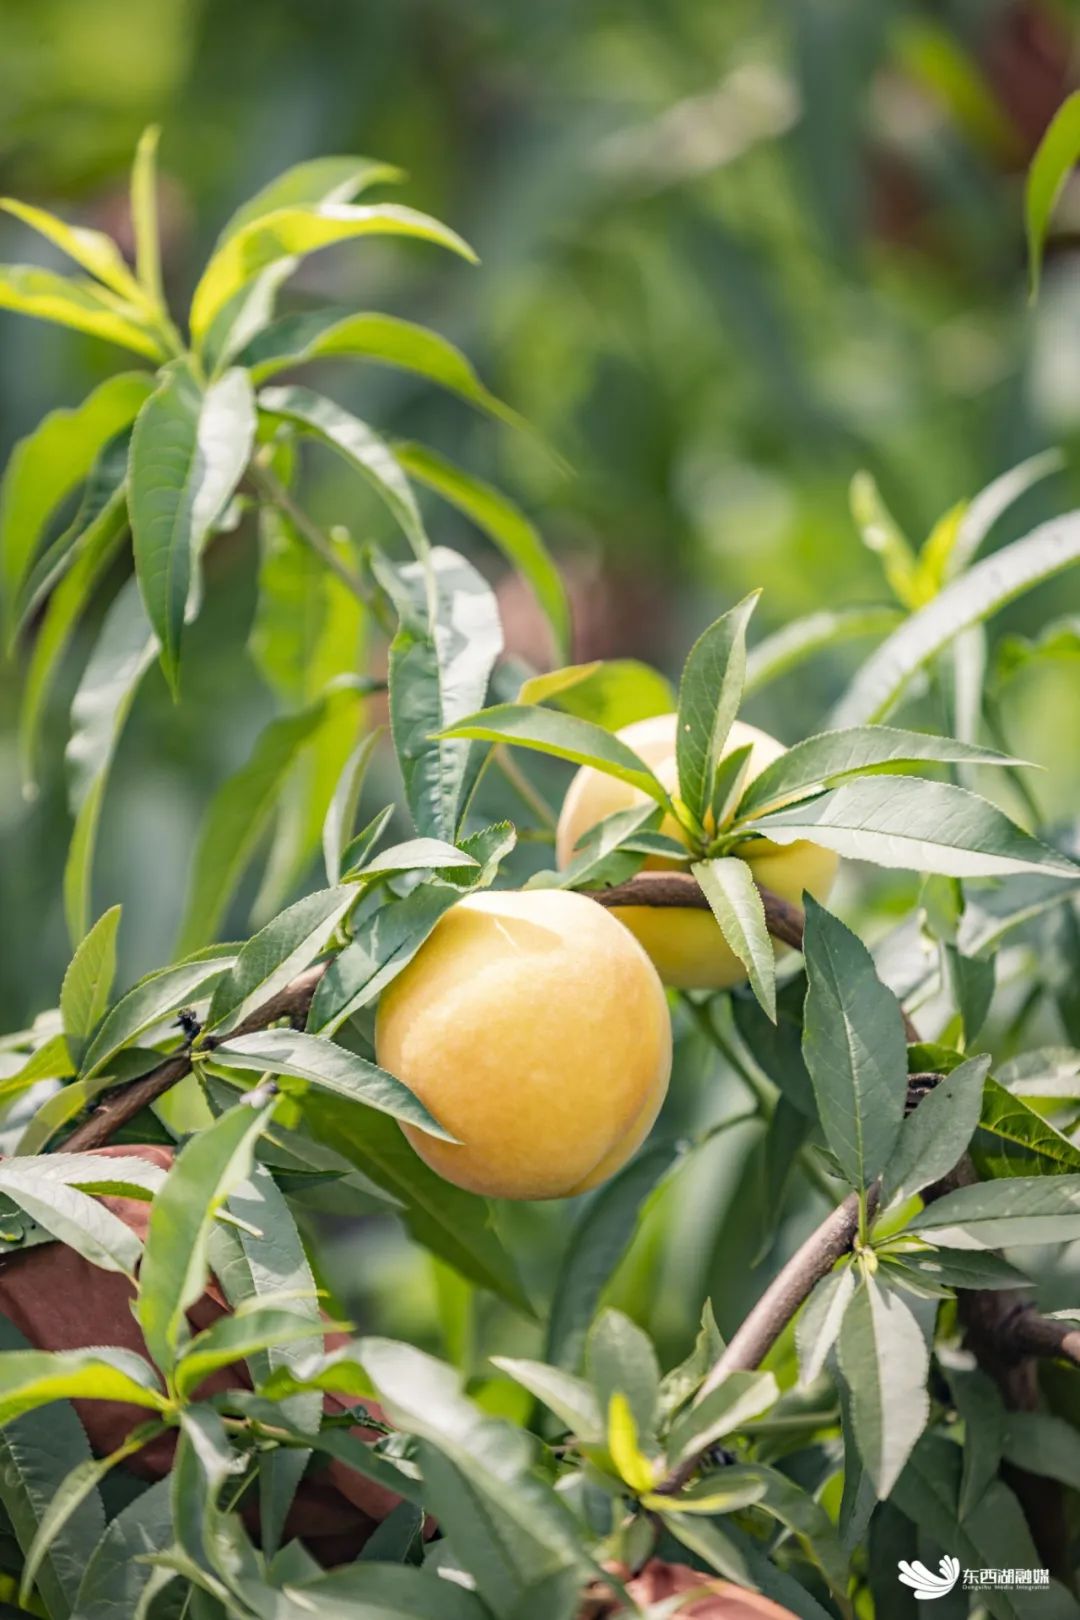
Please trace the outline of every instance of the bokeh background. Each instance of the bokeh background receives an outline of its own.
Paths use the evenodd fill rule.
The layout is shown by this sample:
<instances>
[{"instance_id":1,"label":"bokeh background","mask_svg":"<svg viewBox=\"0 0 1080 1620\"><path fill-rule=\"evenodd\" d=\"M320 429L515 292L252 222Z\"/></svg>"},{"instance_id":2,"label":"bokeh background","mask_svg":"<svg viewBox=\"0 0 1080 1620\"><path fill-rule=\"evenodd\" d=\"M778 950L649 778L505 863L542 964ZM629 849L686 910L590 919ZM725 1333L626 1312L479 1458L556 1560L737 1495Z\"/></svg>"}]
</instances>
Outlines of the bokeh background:
<instances>
[{"instance_id":1,"label":"bokeh background","mask_svg":"<svg viewBox=\"0 0 1080 1620\"><path fill-rule=\"evenodd\" d=\"M1067 470L1028 495L993 536L995 544L1076 503L1080 410L1080 193L1065 194L1038 308L1027 305L1022 219L1023 174L1039 136L1078 74L1078 9L1054 0L722 0L232 0L0 0L0 189L126 236L126 166L143 126L161 123L166 279L179 306L223 220L248 193L297 159L339 151L379 155L409 170L403 198L448 220L475 244L483 263L474 270L421 248L350 247L309 261L291 292L425 319L466 348L491 386L529 418L555 456L405 379L338 366L325 386L388 433L424 438L506 487L536 519L573 586L579 657L642 656L674 675L691 636L751 587L764 586L756 636L818 606L887 600L878 560L861 543L848 506L852 474L869 468L905 532L918 544L942 512L1021 458L1052 444L1066 449ZM254 605L254 537L243 530L216 549L207 609L191 637L182 704L173 706L156 674L145 684L112 777L97 879L100 905L124 900L123 969L128 978L166 959L200 816L215 785L242 760L272 703L245 645ZM728 1323L808 1215L798 1198L776 1251L760 1260L755 1126L721 1141L657 1202L614 1292L679 1349L709 1288ZM0 1022L9 1030L50 1004L67 956L58 886L69 826L62 781L62 741L84 639L56 701L43 791L32 805L20 795L13 740L18 668L0 671ZM470 1305L456 1281L416 1256L390 1223L331 1227L331 1281L364 1320L468 1354ZM49 408L74 402L123 358L95 341L0 314L0 438L4 451ZM1071 661L1033 665L1001 694L1011 746L1047 768L1035 791L1047 818L1069 814L1077 801L1080 682ZM856 645L822 657L756 698L749 716L791 742L819 724L861 652ZM669 1126L691 1128L732 1106L739 1088L685 1036ZM572 1212L519 1210L507 1220L538 1295L548 1286ZM354 484L329 460L308 467L309 500L325 520L358 523ZM1023 632L1080 606L1077 582L1059 579L1012 609L1006 627ZM538 666L551 655L523 591L501 582L509 641ZM491 553L444 513L434 532L497 576ZM11 219L0 221L0 258L49 260ZM911 904L915 887L903 879L876 888L877 921ZM868 892L853 885L845 900L868 916Z\"/></svg>"}]
</instances>

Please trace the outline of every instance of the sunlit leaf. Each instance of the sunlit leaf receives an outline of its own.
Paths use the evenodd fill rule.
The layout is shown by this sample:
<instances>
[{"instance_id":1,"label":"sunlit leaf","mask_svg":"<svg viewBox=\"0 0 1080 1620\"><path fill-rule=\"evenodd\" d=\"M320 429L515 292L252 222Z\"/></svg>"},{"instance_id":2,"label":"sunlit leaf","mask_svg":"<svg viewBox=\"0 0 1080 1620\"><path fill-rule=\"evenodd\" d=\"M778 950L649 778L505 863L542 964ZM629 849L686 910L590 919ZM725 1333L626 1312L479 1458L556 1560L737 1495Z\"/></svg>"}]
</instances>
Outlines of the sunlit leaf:
<instances>
[{"instance_id":1,"label":"sunlit leaf","mask_svg":"<svg viewBox=\"0 0 1080 1620\"><path fill-rule=\"evenodd\" d=\"M1062 103L1044 133L1029 169L1026 188L1025 209L1031 294L1036 296L1039 288L1045 239L1055 205L1080 155L1080 92L1075 92Z\"/></svg>"},{"instance_id":2,"label":"sunlit leaf","mask_svg":"<svg viewBox=\"0 0 1080 1620\"><path fill-rule=\"evenodd\" d=\"M990 1058L986 1054L963 1063L940 1081L921 1101L904 1122L883 1176L883 1204L901 1201L944 1177L954 1166L966 1149L978 1123Z\"/></svg>"},{"instance_id":3,"label":"sunlit leaf","mask_svg":"<svg viewBox=\"0 0 1080 1620\"><path fill-rule=\"evenodd\" d=\"M289 907L244 944L228 974L216 983L203 1029L219 1038L242 1022L254 1009L272 998L321 953L356 900L356 890L346 885L311 893Z\"/></svg>"},{"instance_id":4,"label":"sunlit leaf","mask_svg":"<svg viewBox=\"0 0 1080 1620\"><path fill-rule=\"evenodd\" d=\"M72 1052L78 1052L102 1017L108 1005L116 968L116 939L122 908L115 906L103 914L81 942L65 974L60 993L60 1007L65 1034Z\"/></svg>"},{"instance_id":5,"label":"sunlit leaf","mask_svg":"<svg viewBox=\"0 0 1080 1620\"><path fill-rule=\"evenodd\" d=\"M692 816L702 825L712 801L716 770L722 758L727 737L741 701L746 667L745 639L747 626L760 594L755 592L714 622L696 641L687 657L680 682L676 750L680 793Z\"/></svg>"},{"instance_id":6,"label":"sunlit leaf","mask_svg":"<svg viewBox=\"0 0 1080 1620\"><path fill-rule=\"evenodd\" d=\"M667 807L668 793L640 758L623 742L599 726L571 715L536 706L511 704L500 704L460 720L446 731L446 736L476 738L531 748L580 764L588 765L628 783Z\"/></svg>"},{"instance_id":7,"label":"sunlit leaf","mask_svg":"<svg viewBox=\"0 0 1080 1620\"><path fill-rule=\"evenodd\" d=\"M0 307L72 328L126 348L156 361L163 360L165 354L160 340L141 323L141 312L93 281L83 278L69 277L30 265L1 265L0 270Z\"/></svg>"},{"instance_id":8,"label":"sunlit leaf","mask_svg":"<svg viewBox=\"0 0 1080 1620\"><path fill-rule=\"evenodd\" d=\"M1046 1176L1008 1177L961 1187L928 1206L912 1219L908 1229L927 1237L934 1245L962 1249L993 1249L1044 1243L1064 1243L1080 1235L1080 1174L1065 1174Z\"/></svg>"},{"instance_id":9,"label":"sunlit leaf","mask_svg":"<svg viewBox=\"0 0 1080 1620\"><path fill-rule=\"evenodd\" d=\"M884 635L894 628L903 615L895 606L869 606L819 610L794 621L769 635L748 650L745 686L745 696L753 695L818 653L851 640Z\"/></svg>"},{"instance_id":10,"label":"sunlit leaf","mask_svg":"<svg viewBox=\"0 0 1080 1620\"><path fill-rule=\"evenodd\" d=\"M694 864L691 869L707 899L727 944L747 969L754 993L769 1018L776 1021L775 953L767 928L763 903L749 866L737 857L722 857Z\"/></svg>"}]
</instances>

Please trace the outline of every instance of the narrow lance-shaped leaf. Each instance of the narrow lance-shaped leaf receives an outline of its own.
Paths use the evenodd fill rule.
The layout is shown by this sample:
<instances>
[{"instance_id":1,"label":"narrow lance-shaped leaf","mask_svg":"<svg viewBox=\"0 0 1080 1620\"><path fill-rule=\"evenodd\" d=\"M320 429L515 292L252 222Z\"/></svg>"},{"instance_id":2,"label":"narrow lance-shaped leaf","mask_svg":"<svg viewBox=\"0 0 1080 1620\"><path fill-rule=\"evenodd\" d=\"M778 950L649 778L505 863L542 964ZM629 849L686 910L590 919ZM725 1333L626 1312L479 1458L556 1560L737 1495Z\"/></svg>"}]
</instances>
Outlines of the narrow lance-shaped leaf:
<instances>
[{"instance_id":1,"label":"narrow lance-shaped leaf","mask_svg":"<svg viewBox=\"0 0 1080 1620\"><path fill-rule=\"evenodd\" d=\"M839 1339L840 1364L851 1394L858 1451L881 1501L889 1495L925 1427L929 1414L929 1398L926 1387L929 1365L928 1347L921 1327L902 1297L867 1275L845 1311Z\"/></svg>"},{"instance_id":2,"label":"narrow lance-shaped leaf","mask_svg":"<svg viewBox=\"0 0 1080 1620\"><path fill-rule=\"evenodd\" d=\"M746 968L755 996L770 1019L776 1021L775 953L768 931L763 903L748 863L734 856L695 863L692 871L707 899L727 944Z\"/></svg>"},{"instance_id":3,"label":"narrow lance-shaped leaf","mask_svg":"<svg viewBox=\"0 0 1080 1620\"><path fill-rule=\"evenodd\" d=\"M923 1235L938 1246L961 1249L992 1249L1046 1243L1060 1244L1080 1236L1080 1173L1003 1178L962 1187L927 1206L909 1224L909 1230Z\"/></svg>"},{"instance_id":4,"label":"narrow lance-shaped leaf","mask_svg":"<svg viewBox=\"0 0 1080 1620\"><path fill-rule=\"evenodd\" d=\"M954 1070L920 1101L913 1113L905 1120L884 1176L883 1203L895 1202L908 1197L942 1178L952 1169L966 1149L978 1124L984 1084L990 1064L989 1055L968 1060Z\"/></svg>"},{"instance_id":5,"label":"narrow lance-shaped leaf","mask_svg":"<svg viewBox=\"0 0 1080 1620\"><path fill-rule=\"evenodd\" d=\"M609 1309L601 1312L590 1330L586 1344L586 1367L589 1381L596 1394L599 1408L610 1427L611 1404L616 1395L624 1398L633 1421L635 1441L648 1449L655 1438L655 1425L659 1399L660 1375L655 1350L647 1334L622 1312Z\"/></svg>"},{"instance_id":6,"label":"narrow lance-shaped leaf","mask_svg":"<svg viewBox=\"0 0 1080 1620\"><path fill-rule=\"evenodd\" d=\"M234 211L219 234L217 242L218 247L252 223L283 208L311 206L323 203L348 201L362 191L376 185L397 183L405 178L404 172L395 166L359 155L343 155L305 160L291 166L263 186Z\"/></svg>"},{"instance_id":7,"label":"narrow lance-shaped leaf","mask_svg":"<svg viewBox=\"0 0 1080 1620\"><path fill-rule=\"evenodd\" d=\"M446 1132L415 1095L403 1083L373 1063L324 1038L285 1029L258 1031L229 1040L215 1049L216 1060L233 1068L286 1076L292 1076L413 1125L445 1141L457 1140Z\"/></svg>"},{"instance_id":8,"label":"narrow lance-shaped leaf","mask_svg":"<svg viewBox=\"0 0 1080 1620\"><path fill-rule=\"evenodd\" d=\"M244 945L229 973L216 983L204 1029L219 1036L234 1028L261 1004L269 1000L319 955L357 899L356 890L348 885L311 893L282 912Z\"/></svg>"},{"instance_id":9,"label":"narrow lance-shaped leaf","mask_svg":"<svg viewBox=\"0 0 1080 1620\"><path fill-rule=\"evenodd\" d=\"M121 589L106 615L96 646L82 678L72 706L72 728L66 751L70 801L76 817L64 875L65 912L71 937L76 945L86 932L90 917L92 867L103 798L114 751L141 681L156 657L158 644L146 616L135 581L130 579Z\"/></svg>"},{"instance_id":10,"label":"narrow lance-shaped leaf","mask_svg":"<svg viewBox=\"0 0 1080 1620\"><path fill-rule=\"evenodd\" d=\"M443 246L474 262L473 252L456 233L425 214L401 205L353 206L337 202L314 207L284 206L245 222L227 236L210 260L195 291L190 312L191 335L201 344L219 311L244 286L275 263L298 258L338 243L372 235L411 237Z\"/></svg>"},{"instance_id":11,"label":"narrow lance-shaped leaf","mask_svg":"<svg viewBox=\"0 0 1080 1620\"><path fill-rule=\"evenodd\" d=\"M1065 461L1060 449L1051 449L1034 455L996 478L968 503L958 524L954 540L945 560L943 571L944 579L951 579L965 570L998 520L1024 493L1038 482L1063 468Z\"/></svg>"},{"instance_id":12,"label":"narrow lance-shaped leaf","mask_svg":"<svg viewBox=\"0 0 1080 1620\"><path fill-rule=\"evenodd\" d=\"M80 944L65 974L60 993L60 1008L66 1037L72 1050L77 1051L94 1029L107 1008L116 968L116 937L121 915L121 906L115 906L102 915Z\"/></svg>"},{"instance_id":13,"label":"narrow lance-shaped leaf","mask_svg":"<svg viewBox=\"0 0 1080 1620\"><path fill-rule=\"evenodd\" d=\"M133 1230L106 1207L75 1186L45 1178L24 1167L35 1163L31 1160L9 1161L0 1165L0 1192L53 1236L97 1267L134 1278L143 1247Z\"/></svg>"},{"instance_id":14,"label":"narrow lance-shaped leaf","mask_svg":"<svg viewBox=\"0 0 1080 1620\"><path fill-rule=\"evenodd\" d=\"M561 1369L542 1362L492 1355L492 1364L520 1384L551 1410L580 1441L590 1444L602 1443L604 1436L604 1424L596 1394L584 1380Z\"/></svg>"},{"instance_id":15,"label":"narrow lance-shaped leaf","mask_svg":"<svg viewBox=\"0 0 1080 1620\"><path fill-rule=\"evenodd\" d=\"M739 805L739 817L759 812L824 786L831 786L848 777L887 766L916 766L924 762L993 766L1015 766L1022 763L999 752L952 739L883 726L866 726L812 736L788 750L750 782Z\"/></svg>"},{"instance_id":16,"label":"narrow lance-shaped leaf","mask_svg":"<svg viewBox=\"0 0 1080 1620\"><path fill-rule=\"evenodd\" d=\"M962 631L993 615L1019 595L1080 560L1080 515L1070 514L1037 527L1031 534L984 559L943 589L933 600L903 623L867 660L832 713L830 724L838 729L882 719L902 695L908 681Z\"/></svg>"},{"instance_id":17,"label":"narrow lance-shaped leaf","mask_svg":"<svg viewBox=\"0 0 1080 1620\"><path fill-rule=\"evenodd\" d=\"M458 509L485 534L527 581L548 621L555 639L555 655L560 658L568 658L571 631L570 610L562 578L538 531L521 510L496 488L470 475L426 446L411 443L395 446L395 455L408 474Z\"/></svg>"},{"instance_id":18,"label":"narrow lance-shaped leaf","mask_svg":"<svg viewBox=\"0 0 1080 1620\"><path fill-rule=\"evenodd\" d=\"M88 1077L100 1072L123 1050L190 1002L209 992L215 982L232 964L236 951L221 946L219 956L210 955L169 967L147 975L115 1004L96 1031L83 1056L82 1073Z\"/></svg>"},{"instance_id":19,"label":"narrow lance-shaped leaf","mask_svg":"<svg viewBox=\"0 0 1080 1620\"><path fill-rule=\"evenodd\" d=\"M712 802L714 780L727 738L741 701L746 669L745 635L748 622L760 593L754 593L713 623L693 645L685 663L680 684L676 749L680 794L694 818L702 825Z\"/></svg>"},{"instance_id":20,"label":"narrow lance-shaped leaf","mask_svg":"<svg viewBox=\"0 0 1080 1620\"><path fill-rule=\"evenodd\" d=\"M31 1410L57 1400L119 1401L158 1412L167 1404L152 1367L143 1357L121 1348L109 1347L59 1352L20 1350L0 1355L0 1427Z\"/></svg>"},{"instance_id":21,"label":"narrow lance-shaped leaf","mask_svg":"<svg viewBox=\"0 0 1080 1620\"><path fill-rule=\"evenodd\" d=\"M322 834L322 846L327 879L330 884L337 884L343 872L342 855L351 837L364 778L373 753L382 733L381 727L363 739L351 753L342 771L324 819Z\"/></svg>"},{"instance_id":22,"label":"narrow lance-shaped leaf","mask_svg":"<svg viewBox=\"0 0 1080 1620\"><path fill-rule=\"evenodd\" d=\"M111 1519L88 1559L83 1560L77 1592L77 1612L81 1620L121 1620L121 1616L137 1616L142 1594L159 1570L148 1560L151 1555L163 1552L172 1543L173 1535L170 1495L170 1481L167 1477L152 1485Z\"/></svg>"},{"instance_id":23,"label":"narrow lance-shaped leaf","mask_svg":"<svg viewBox=\"0 0 1080 1620\"><path fill-rule=\"evenodd\" d=\"M412 564L384 576L392 587L401 622L390 648L390 726L404 784L406 799L418 832L453 842L477 774L477 751L452 728L483 702L490 673L503 644L495 594L475 569L457 554L440 547L431 553L428 565Z\"/></svg>"},{"instance_id":24,"label":"narrow lance-shaped leaf","mask_svg":"<svg viewBox=\"0 0 1080 1620\"><path fill-rule=\"evenodd\" d=\"M129 269L115 241L105 233L81 226L72 226L45 210L10 198L1 198L0 208L21 221L49 241L83 269L87 270L114 294L131 305L136 318L143 301L142 290Z\"/></svg>"},{"instance_id":25,"label":"narrow lance-shaped leaf","mask_svg":"<svg viewBox=\"0 0 1080 1620\"><path fill-rule=\"evenodd\" d=\"M159 339L141 323L140 312L90 279L65 276L33 265L0 265L0 307L71 328L119 345L158 362L166 357Z\"/></svg>"},{"instance_id":26,"label":"narrow lance-shaped leaf","mask_svg":"<svg viewBox=\"0 0 1080 1620\"><path fill-rule=\"evenodd\" d=\"M1043 135L1028 173L1025 201L1025 209L1031 293L1033 297L1038 293L1046 234L1055 205L1071 172L1080 156L1080 92L1074 92L1061 105Z\"/></svg>"},{"instance_id":27,"label":"narrow lance-shaped leaf","mask_svg":"<svg viewBox=\"0 0 1080 1620\"><path fill-rule=\"evenodd\" d=\"M132 169L130 191L132 229L135 243L135 258L138 283L154 306L163 307L163 291L161 274L157 187L157 151L161 132L159 126L153 125L144 130L138 141Z\"/></svg>"},{"instance_id":28,"label":"narrow lance-shaped leaf","mask_svg":"<svg viewBox=\"0 0 1080 1620\"><path fill-rule=\"evenodd\" d=\"M836 918L807 895L805 950L808 984L804 1019L803 1054L811 1077L825 1138L845 1178L856 1188L867 1187L882 1170L894 1148L903 1116L907 1082L906 1042L899 1003L878 977L871 956L860 940Z\"/></svg>"},{"instance_id":29,"label":"narrow lance-shaped leaf","mask_svg":"<svg viewBox=\"0 0 1080 1620\"><path fill-rule=\"evenodd\" d=\"M977 1122L980 1128L977 1148L972 1152L982 1175L1005 1176L1030 1172L1036 1168L1045 1174L1080 1173L1080 1146L1021 1097L1015 1095L991 1077L987 1079L982 1094L982 1108Z\"/></svg>"},{"instance_id":30,"label":"narrow lance-shaped leaf","mask_svg":"<svg viewBox=\"0 0 1080 1620\"><path fill-rule=\"evenodd\" d=\"M139 413L132 437L129 468L131 524L137 576L148 616L161 643L163 667L174 688L177 681L181 632L188 607L197 555L214 522L234 492L248 462L254 439L255 411L249 378L237 367L202 391L187 364L179 361L167 369L157 390Z\"/></svg>"},{"instance_id":31,"label":"narrow lance-shaped leaf","mask_svg":"<svg viewBox=\"0 0 1080 1620\"><path fill-rule=\"evenodd\" d=\"M851 780L800 806L765 815L749 824L753 831L785 845L807 838L846 857L866 860L878 865L952 877L1002 877L1020 873L1043 873L1067 879L1080 876L1077 864L1023 831L993 804L966 790L947 784L903 777L869 778Z\"/></svg>"},{"instance_id":32,"label":"narrow lance-shaped leaf","mask_svg":"<svg viewBox=\"0 0 1080 1620\"><path fill-rule=\"evenodd\" d=\"M461 720L444 732L449 737L467 737L526 747L580 764L588 765L628 783L668 809L670 804L667 792L643 761L623 742L601 727L572 715L529 705L499 704Z\"/></svg>"},{"instance_id":33,"label":"narrow lance-shaped leaf","mask_svg":"<svg viewBox=\"0 0 1080 1620\"><path fill-rule=\"evenodd\" d=\"M101 451L113 437L131 423L154 386L149 373L126 372L105 380L78 407L50 412L32 432L15 446L5 468L0 496L0 567L8 633L12 630L17 593L38 552L50 521L68 496L88 477Z\"/></svg>"},{"instance_id":34,"label":"narrow lance-shaped leaf","mask_svg":"<svg viewBox=\"0 0 1080 1620\"><path fill-rule=\"evenodd\" d=\"M151 1356L163 1371L171 1371L187 1327L184 1313L204 1289L208 1270L208 1236L217 1211L233 1191L249 1177L255 1142L265 1127L273 1107L254 1107L245 1102L223 1115L191 1139L181 1151L152 1205L141 1269L136 1314Z\"/></svg>"}]
</instances>

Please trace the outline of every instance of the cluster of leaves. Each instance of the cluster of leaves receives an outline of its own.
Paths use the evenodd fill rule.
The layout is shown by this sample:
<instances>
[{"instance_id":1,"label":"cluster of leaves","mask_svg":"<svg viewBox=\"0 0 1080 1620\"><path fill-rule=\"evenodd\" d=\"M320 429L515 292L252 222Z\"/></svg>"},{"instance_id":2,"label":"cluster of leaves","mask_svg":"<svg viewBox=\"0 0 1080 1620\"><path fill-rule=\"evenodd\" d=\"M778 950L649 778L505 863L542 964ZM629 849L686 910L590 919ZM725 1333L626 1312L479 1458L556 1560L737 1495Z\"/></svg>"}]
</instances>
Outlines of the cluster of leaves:
<instances>
[{"instance_id":1,"label":"cluster of leaves","mask_svg":"<svg viewBox=\"0 0 1080 1620\"><path fill-rule=\"evenodd\" d=\"M746 652L752 598L716 620L689 653L678 694L678 792L668 792L614 729L670 705L664 682L636 665L573 666L525 679L503 664L494 593L464 558L428 543L409 477L453 499L523 568L564 645L566 617L558 579L532 528L499 496L417 447L390 446L331 403L296 387L255 390L275 368L334 353L411 366L501 415L460 356L432 334L377 316L272 315L273 296L301 253L371 231L458 240L410 210L342 201L388 172L365 162L302 165L264 191L228 225L194 297L187 351L161 305L152 214L152 140L141 148L133 187L140 253L135 277L103 240L22 210L101 283L8 271L7 301L128 344L163 368L106 383L80 411L51 418L18 450L6 481L0 539L12 627L42 610L27 684L29 754L49 681L80 611L131 533L135 575L114 600L76 698L70 755L78 814L66 882L76 950L56 1007L0 1051L7 1149L0 1171L0 1250L9 1255L54 1241L130 1281L146 1356L100 1347L65 1353L11 1343L0 1359L0 1489L24 1603L63 1617L381 1615L571 1620L583 1588L611 1558L635 1566L655 1549L767 1593L806 1620L847 1614L864 1587L893 1596L895 1558L938 1546L972 1563L1032 1567L1041 1561L999 1465L1007 1460L1078 1488L1074 1452L1053 1412L1013 1414L958 1349L956 1291L1028 1287L1023 1253L1080 1236L1079 1082L1075 1050L1036 1051L997 1066L975 1051L1002 939L1046 954L1047 930L1076 925L1072 830L1029 833L962 781L984 766L1024 782L1019 761L979 740L994 721L977 700L985 621L1015 596L1080 557L1076 514L976 562L995 517L1048 463L1027 464L945 519L916 556L862 480L855 509L902 606L873 611L884 635L823 730L748 783L745 750L725 751L742 696L853 629L851 616L821 613ZM442 1130L407 1088L373 1061L371 1007L452 904L498 877L517 834L477 811L481 773L511 743L596 767L640 790L642 805L600 826L557 882L586 889L624 880L653 855L681 861L698 879L755 992L683 1006L743 1075L765 1122L776 1219L795 1162L860 1209L855 1247L818 1285L763 1370L716 1372L723 1346L708 1308L691 1357L662 1377L650 1339L601 1297L651 1195L695 1150L660 1136L582 1206L551 1301L544 1359L494 1358L497 1369L552 1413L515 1425L449 1366L403 1344L363 1337L327 1355L313 1269L297 1220L329 1188L345 1209L395 1211L420 1245L528 1318L534 1312L488 1202L447 1186L415 1157L396 1122ZM250 497L258 503L265 542L257 646L284 709L210 808L177 959L113 999L119 908L88 926L90 863L108 762L140 676L158 656L175 683L185 616L198 611L200 555ZM742 846L764 835L780 845L808 837L843 854L924 874L921 917L871 953L835 916L810 904L804 961L778 972ZM335 1458L403 1498L358 1562L325 1575L284 1529L290 1502L311 1456ZM65 1147L73 1122L114 1090L165 1065L196 1075L206 1123L186 1137L147 1110L127 1135L178 1146L167 1174L134 1154L104 1159ZM335 447L377 491L413 549L409 562L313 524L293 494L296 442L311 436ZM359 734L364 627L387 633L390 733L416 835L384 847L391 807L357 831L359 792L377 739ZM236 886L274 815L280 826L263 888L268 920L240 945L213 944ZM112 1511L105 1476L165 1430L178 1437L172 1474ZM69 1401L126 1401L147 1415L118 1453L94 1459ZM378 1398L393 1430L371 1447L322 1410L323 1393ZM953 739L881 723L922 681L946 698ZM199 1334L185 1317L213 1271L233 1310ZM934 1047L908 1041L903 1006L943 1004ZM146 1245L95 1195L151 1201ZM283 907L321 841L327 886ZM202 1398L208 1374L244 1362L252 1386ZM1066 1018L1067 990L1035 978L1024 1008L1048 998ZM992 1594L994 1615L1027 1615L1024 1594ZM947 1177L967 1153L981 1179L947 1191ZM83 487L76 519L54 537L61 503ZM295 625L298 593L313 593L315 628ZM909 1112L911 1074L938 1080ZM1063 1586L1039 1607L1076 1612ZM928 767L949 767L961 781L913 778ZM257 1545L240 1510L259 1504Z\"/></svg>"}]
</instances>

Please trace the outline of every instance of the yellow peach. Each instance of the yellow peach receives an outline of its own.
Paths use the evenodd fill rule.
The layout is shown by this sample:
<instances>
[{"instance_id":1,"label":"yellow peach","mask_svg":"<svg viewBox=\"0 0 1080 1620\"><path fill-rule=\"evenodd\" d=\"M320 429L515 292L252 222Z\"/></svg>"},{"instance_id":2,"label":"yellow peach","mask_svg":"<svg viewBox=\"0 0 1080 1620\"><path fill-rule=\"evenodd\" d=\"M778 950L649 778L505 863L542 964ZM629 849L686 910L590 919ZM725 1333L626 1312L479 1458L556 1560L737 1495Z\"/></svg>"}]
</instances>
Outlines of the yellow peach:
<instances>
[{"instance_id":1,"label":"yellow peach","mask_svg":"<svg viewBox=\"0 0 1080 1620\"><path fill-rule=\"evenodd\" d=\"M579 1194L611 1176L648 1135L666 1093L671 1070L671 1027L664 989L645 951L606 910L581 894L539 889L519 892L490 891L468 896L442 917L427 942L381 997L376 1024L377 1061L415 1093L458 1142L449 1144L414 1127L402 1127L421 1158L446 1179L473 1192L516 1199L541 1199Z\"/></svg>"},{"instance_id":2,"label":"yellow peach","mask_svg":"<svg viewBox=\"0 0 1080 1620\"><path fill-rule=\"evenodd\" d=\"M728 988L746 980L746 970L727 944L710 912L704 910L628 906L611 909L643 946L666 984L680 988ZM738 854L748 862L757 881L781 897L799 904L806 889L822 902L831 890L838 866L836 854L806 840L783 847L761 837L738 847ZM645 795L630 785L587 766L576 772L564 800L557 828L556 855L559 868L566 869L582 836L605 817L645 802ZM669 714L641 720L621 730L617 735L646 762L665 789L676 790L676 715ZM743 722L734 721L724 752L750 746L746 780L753 779L785 752L783 745L766 733ZM685 835L674 818L666 816L660 831L684 843ZM676 867L679 862L649 857L648 867Z\"/></svg>"}]
</instances>

